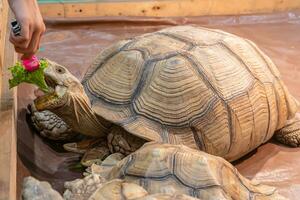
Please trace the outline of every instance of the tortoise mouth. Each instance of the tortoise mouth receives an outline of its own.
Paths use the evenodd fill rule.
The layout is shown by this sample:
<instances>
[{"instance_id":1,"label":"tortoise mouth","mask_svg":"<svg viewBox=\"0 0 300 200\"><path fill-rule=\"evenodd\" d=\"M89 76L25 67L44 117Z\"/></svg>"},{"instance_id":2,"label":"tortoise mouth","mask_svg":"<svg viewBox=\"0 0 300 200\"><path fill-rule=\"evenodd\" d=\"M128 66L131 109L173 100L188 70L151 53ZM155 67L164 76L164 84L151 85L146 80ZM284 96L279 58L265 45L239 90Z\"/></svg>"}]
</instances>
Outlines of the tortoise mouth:
<instances>
[{"instance_id":1,"label":"tortoise mouth","mask_svg":"<svg viewBox=\"0 0 300 200\"><path fill-rule=\"evenodd\" d=\"M49 88L49 91L47 92L46 93L38 89L35 93L36 98L34 101L35 106L38 111L40 111L48 109L53 109L61 106L63 102L63 98L66 94L67 90L67 87L63 85L60 84L49 76L46 76L45 74L45 80Z\"/></svg>"}]
</instances>

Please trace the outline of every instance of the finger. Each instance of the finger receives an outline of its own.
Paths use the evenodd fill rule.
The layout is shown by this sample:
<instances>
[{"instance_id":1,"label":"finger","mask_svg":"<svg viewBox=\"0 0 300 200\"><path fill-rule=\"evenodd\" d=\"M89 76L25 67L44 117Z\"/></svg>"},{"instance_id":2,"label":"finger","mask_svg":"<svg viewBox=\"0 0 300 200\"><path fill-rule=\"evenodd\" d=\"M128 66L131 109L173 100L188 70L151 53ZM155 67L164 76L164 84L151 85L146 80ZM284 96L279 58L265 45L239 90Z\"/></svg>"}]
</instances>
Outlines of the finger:
<instances>
[{"instance_id":1,"label":"finger","mask_svg":"<svg viewBox=\"0 0 300 200\"><path fill-rule=\"evenodd\" d=\"M39 51L40 47L41 35L43 34L41 34L36 45L36 51Z\"/></svg>"},{"instance_id":2,"label":"finger","mask_svg":"<svg viewBox=\"0 0 300 200\"><path fill-rule=\"evenodd\" d=\"M28 53L28 49L26 49L15 47L15 51L20 54L24 54L21 56L21 60L22 59L30 58L33 54Z\"/></svg>"},{"instance_id":3,"label":"finger","mask_svg":"<svg viewBox=\"0 0 300 200\"><path fill-rule=\"evenodd\" d=\"M18 46L22 47L20 45L21 43L25 43L26 42L26 38L18 36L15 36L13 32L11 30L9 40L14 46Z\"/></svg>"},{"instance_id":4,"label":"finger","mask_svg":"<svg viewBox=\"0 0 300 200\"><path fill-rule=\"evenodd\" d=\"M39 39L37 43L37 48L36 46L37 52L39 50L40 46L40 44L42 37L46 30L46 28L44 24L45 23L43 23L39 37Z\"/></svg>"},{"instance_id":5,"label":"finger","mask_svg":"<svg viewBox=\"0 0 300 200\"><path fill-rule=\"evenodd\" d=\"M39 49L41 38L44 33L46 29L46 28L43 22L42 21L41 25L35 28L36 31L33 33L31 43L29 45L28 49L29 53L25 53L24 57L30 57L36 53Z\"/></svg>"},{"instance_id":6,"label":"finger","mask_svg":"<svg viewBox=\"0 0 300 200\"><path fill-rule=\"evenodd\" d=\"M22 54L26 53L26 49L20 48L15 46L15 51L18 53Z\"/></svg>"},{"instance_id":7,"label":"finger","mask_svg":"<svg viewBox=\"0 0 300 200\"><path fill-rule=\"evenodd\" d=\"M19 41L17 39L16 41L16 36L14 36L14 34L11 30L9 40L15 47L17 45ZM23 41L22 40L22 42L23 42Z\"/></svg>"},{"instance_id":8,"label":"finger","mask_svg":"<svg viewBox=\"0 0 300 200\"><path fill-rule=\"evenodd\" d=\"M30 27L31 28L28 22L24 21L26 22L21 23L21 30L20 35L16 36L12 33L10 35L10 40L14 45L15 46L23 49L28 48L30 42L31 34L32 36L32 31L30 31Z\"/></svg>"},{"instance_id":9,"label":"finger","mask_svg":"<svg viewBox=\"0 0 300 200\"><path fill-rule=\"evenodd\" d=\"M36 46L36 50L39 51L40 47L40 44L42 36L43 33L42 32L39 36Z\"/></svg>"},{"instance_id":10,"label":"finger","mask_svg":"<svg viewBox=\"0 0 300 200\"><path fill-rule=\"evenodd\" d=\"M27 51L23 53L25 54L21 57L24 58L29 58L35 54L37 52L38 44L40 37L40 32L34 32L32 36L32 38L28 47L26 50Z\"/></svg>"}]
</instances>

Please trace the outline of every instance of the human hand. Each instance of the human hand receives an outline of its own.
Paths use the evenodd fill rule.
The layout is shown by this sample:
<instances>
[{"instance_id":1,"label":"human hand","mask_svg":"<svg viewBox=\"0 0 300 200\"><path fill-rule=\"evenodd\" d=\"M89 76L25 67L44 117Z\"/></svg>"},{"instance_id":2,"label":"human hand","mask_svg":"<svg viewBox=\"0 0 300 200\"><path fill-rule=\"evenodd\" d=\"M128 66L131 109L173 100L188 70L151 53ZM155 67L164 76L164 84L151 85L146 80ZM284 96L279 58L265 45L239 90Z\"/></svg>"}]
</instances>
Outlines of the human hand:
<instances>
[{"instance_id":1,"label":"human hand","mask_svg":"<svg viewBox=\"0 0 300 200\"><path fill-rule=\"evenodd\" d=\"M21 31L19 36L15 36L11 31L10 37L10 41L15 47L16 52L23 54L22 58L29 58L35 54L39 48L40 40L42 35L45 31L45 25L38 6L36 0L9 0L10 6L15 15L16 19L19 23L21 27Z\"/></svg>"}]
</instances>

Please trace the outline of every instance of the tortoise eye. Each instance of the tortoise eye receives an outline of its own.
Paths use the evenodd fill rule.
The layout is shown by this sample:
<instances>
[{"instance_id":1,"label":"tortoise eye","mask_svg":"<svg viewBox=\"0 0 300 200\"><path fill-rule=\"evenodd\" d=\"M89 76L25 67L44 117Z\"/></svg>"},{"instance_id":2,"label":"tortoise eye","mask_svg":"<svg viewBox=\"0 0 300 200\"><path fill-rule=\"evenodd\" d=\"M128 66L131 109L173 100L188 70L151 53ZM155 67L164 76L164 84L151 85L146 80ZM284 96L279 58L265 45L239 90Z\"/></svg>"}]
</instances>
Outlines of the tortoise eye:
<instances>
[{"instance_id":1,"label":"tortoise eye","mask_svg":"<svg viewBox=\"0 0 300 200\"><path fill-rule=\"evenodd\" d=\"M61 74L65 73L65 69L59 66L56 67L56 72L60 74Z\"/></svg>"}]
</instances>

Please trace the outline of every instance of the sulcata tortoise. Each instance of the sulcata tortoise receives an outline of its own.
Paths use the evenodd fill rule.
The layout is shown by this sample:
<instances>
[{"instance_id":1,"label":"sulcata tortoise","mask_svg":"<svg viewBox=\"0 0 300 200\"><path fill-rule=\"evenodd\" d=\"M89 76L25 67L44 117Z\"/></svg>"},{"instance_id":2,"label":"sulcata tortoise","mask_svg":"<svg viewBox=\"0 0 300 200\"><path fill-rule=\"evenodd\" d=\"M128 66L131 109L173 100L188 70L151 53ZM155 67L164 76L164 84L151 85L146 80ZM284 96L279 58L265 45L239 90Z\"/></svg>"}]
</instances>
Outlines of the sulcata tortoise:
<instances>
[{"instance_id":1,"label":"sulcata tortoise","mask_svg":"<svg viewBox=\"0 0 300 200\"><path fill-rule=\"evenodd\" d=\"M276 189L272 187L266 186L254 181L250 181L239 174L236 169L228 162L222 158L205 153L205 152L192 149L184 145L162 144L160 143L150 142L145 144L138 150L118 162L108 170L108 166L106 162L102 163L98 172L103 177L108 181L119 179L142 186L149 194L163 193L164 194L183 194L204 200L222 200L237 199L246 200L251 199L255 200L262 199L286 199L276 193Z\"/></svg>"},{"instance_id":2,"label":"sulcata tortoise","mask_svg":"<svg viewBox=\"0 0 300 200\"><path fill-rule=\"evenodd\" d=\"M150 142L144 145L139 149L123 159L119 160L118 153L112 154L108 157L99 165L92 165L90 174L82 179L78 179L64 183L66 190L63 195L66 200L133 200L191 200L229 200L233 199L246 200L284 200L285 198L279 195L275 188L259 184L254 181L250 181L239 174L235 168L228 162L222 158L215 156L181 145L165 144ZM30 199L34 196L42 195L49 196L55 193L43 184L38 182L26 183L23 186L25 195Z\"/></svg>"},{"instance_id":3,"label":"sulcata tortoise","mask_svg":"<svg viewBox=\"0 0 300 200\"><path fill-rule=\"evenodd\" d=\"M220 156L230 161L236 160L270 139L275 134L276 138L283 143L292 146L298 146L300 142L300 118L295 115L299 107L297 100L290 94L281 79L278 70L270 58L266 55L251 41L219 30L189 26L176 26L115 43L100 53L87 71L81 83L64 67L48 59L49 65L45 70L46 83L53 88L55 92L37 97L34 101L34 110L47 112L47 114L33 114L33 121L39 126L50 134L56 124L44 119L54 113L76 132L96 138L100 141L106 141L111 153L120 152L127 155L133 152L146 142L151 141L183 145L204 151L210 154ZM64 145L66 149L84 152L92 146L87 143L72 143ZM104 151L107 157L107 150L100 149L90 153L94 157Z\"/></svg>"}]
</instances>

